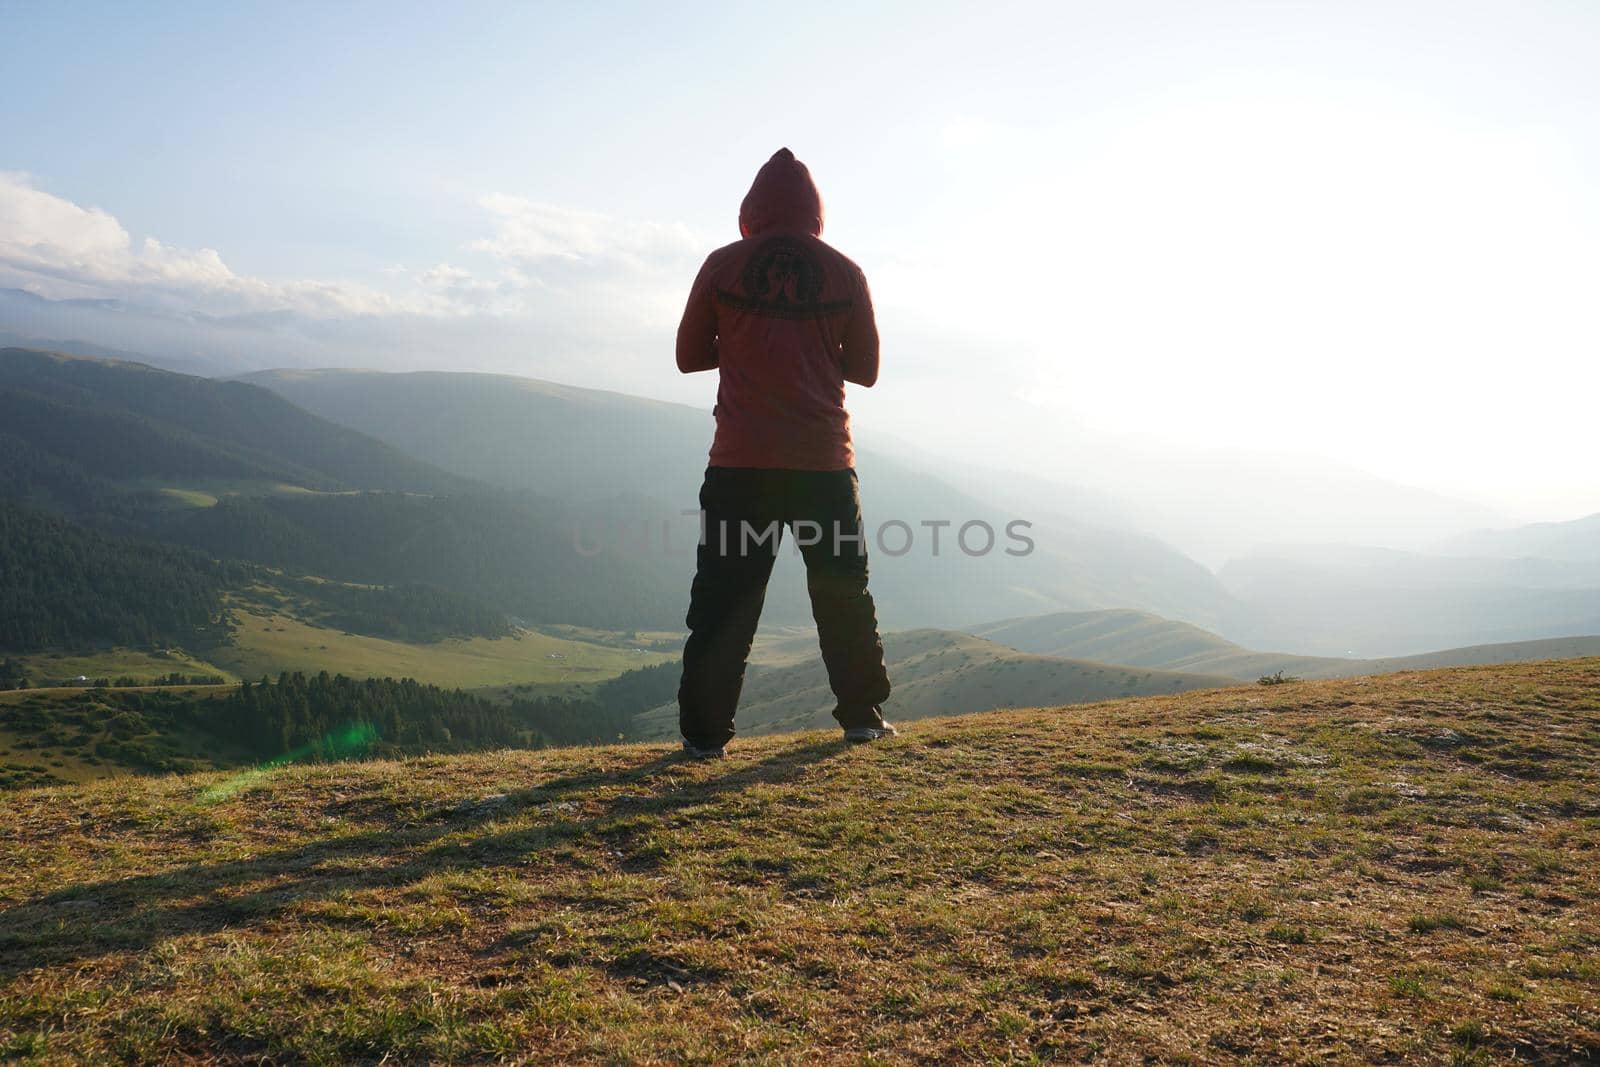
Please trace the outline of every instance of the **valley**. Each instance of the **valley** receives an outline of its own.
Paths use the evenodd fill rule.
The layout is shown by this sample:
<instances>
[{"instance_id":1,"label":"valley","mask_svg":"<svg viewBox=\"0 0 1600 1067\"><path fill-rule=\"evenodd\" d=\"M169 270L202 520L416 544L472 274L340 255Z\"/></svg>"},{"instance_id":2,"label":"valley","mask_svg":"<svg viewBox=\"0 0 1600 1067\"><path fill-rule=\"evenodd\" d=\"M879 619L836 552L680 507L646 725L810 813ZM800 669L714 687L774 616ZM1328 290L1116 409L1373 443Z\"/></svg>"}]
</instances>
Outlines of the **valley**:
<instances>
[{"instance_id":1,"label":"valley","mask_svg":"<svg viewBox=\"0 0 1600 1067\"><path fill-rule=\"evenodd\" d=\"M35 693L116 714L135 695L127 683L329 676L406 679L516 711L515 736L547 743L675 736L672 676L692 558L617 539L595 554L576 550L583 524L624 531L671 516L691 496L709 430L703 411L641 398L489 374L272 371L224 382L133 363L12 348L0 352L0 409L13 414L0 431L0 560L3 684L92 686ZM1591 530L1582 523L1503 535L1464 535L1433 555L1357 549L1268 549L1213 573L1156 540L1051 509L1030 532L1038 551L1018 559L931 549L875 557L874 578L895 692L886 711L897 719L1189 692L1276 677L1317 678L1600 654L1600 622L1588 623ZM801 570L787 549L777 565L740 712L740 732L754 736L829 725L833 701L817 656ZM5 757L13 785L205 765L232 766L247 755L193 744L193 731L157 714L136 738L139 757L87 759L106 738L81 730L37 747L11 730ZM959 490L914 455L862 454L869 523L902 516L938 521L977 517L1003 528L1008 512L980 498L983 480L963 476ZM1333 643L1388 645L1411 655L1308 654L1293 649ZM1313 596L1322 607L1315 622L1295 605ZM1410 636L1374 630L1375 613ZM1516 552L1549 548L1550 560L1523 559ZM1505 641L1450 641L1490 631ZM96 693L100 679L123 687Z\"/></svg>"}]
</instances>

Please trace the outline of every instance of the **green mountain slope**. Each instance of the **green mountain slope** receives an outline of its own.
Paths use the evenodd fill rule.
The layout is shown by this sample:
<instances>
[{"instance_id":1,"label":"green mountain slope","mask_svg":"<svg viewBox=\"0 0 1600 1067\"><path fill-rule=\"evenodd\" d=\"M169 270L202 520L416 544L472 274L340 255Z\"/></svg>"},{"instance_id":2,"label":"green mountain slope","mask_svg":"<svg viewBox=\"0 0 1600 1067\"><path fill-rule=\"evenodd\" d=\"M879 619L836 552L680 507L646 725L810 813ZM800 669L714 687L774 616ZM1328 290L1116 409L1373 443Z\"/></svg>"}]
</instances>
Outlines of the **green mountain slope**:
<instances>
[{"instance_id":1,"label":"green mountain slope","mask_svg":"<svg viewBox=\"0 0 1600 1067\"><path fill-rule=\"evenodd\" d=\"M664 746L621 746L278 769L268 773L121 780L0 795L0 1055L31 1062L582 1063L868 1062L1575 1063L1600 1058L1594 945L1600 942L1600 857L1593 828L1600 785L1599 660L1195 693L1098 705L920 721L897 740L851 750L825 732L746 740L721 762L683 764Z\"/></svg>"},{"instance_id":2,"label":"green mountain slope","mask_svg":"<svg viewBox=\"0 0 1600 1067\"><path fill-rule=\"evenodd\" d=\"M1172 693L1237 684L1229 677L1121 666L1023 653L965 634L930 629L886 634L885 653L895 691L885 711L889 718L934 716L1027 706L1076 704L1118 697ZM831 725L835 701L815 652L808 659L783 667L749 669L736 722L741 735L779 732ZM677 706L667 705L642 714L635 722L638 735L649 738L677 737Z\"/></svg>"},{"instance_id":3,"label":"green mountain slope","mask_svg":"<svg viewBox=\"0 0 1600 1067\"><path fill-rule=\"evenodd\" d=\"M514 376L455 372L390 373L358 370L276 370L245 375L238 380L267 388L306 410L399 447L409 454L486 483L567 500L600 500L629 495L694 501L713 426L709 413L688 406Z\"/></svg>"},{"instance_id":4,"label":"green mountain slope","mask_svg":"<svg viewBox=\"0 0 1600 1067\"><path fill-rule=\"evenodd\" d=\"M383 489L422 492L459 491L469 486L463 479L413 459L393 447L301 410L272 392L242 382L213 380L154 369L140 364L9 348L0 350L0 432L29 441L37 449L75 466L85 476L119 481L139 477L198 478L214 477L277 480L318 489Z\"/></svg>"}]
</instances>

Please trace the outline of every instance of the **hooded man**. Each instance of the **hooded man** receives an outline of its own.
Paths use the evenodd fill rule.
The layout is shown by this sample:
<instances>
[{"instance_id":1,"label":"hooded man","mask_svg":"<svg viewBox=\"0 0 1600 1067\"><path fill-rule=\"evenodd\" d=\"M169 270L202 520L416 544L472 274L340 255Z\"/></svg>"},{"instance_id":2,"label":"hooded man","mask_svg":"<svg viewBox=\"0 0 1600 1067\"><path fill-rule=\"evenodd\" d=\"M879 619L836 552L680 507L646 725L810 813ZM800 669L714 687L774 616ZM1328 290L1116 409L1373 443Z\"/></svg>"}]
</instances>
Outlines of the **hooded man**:
<instances>
[{"instance_id":1,"label":"hooded man","mask_svg":"<svg viewBox=\"0 0 1600 1067\"><path fill-rule=\"evenodd\" d=\"M711 253L695 279L677 335L676 358L681 372L719 371L715 435L700 497L703 526L688 614L679 704L685 754L698 758L720 757L732 736L743 676L784 526L790 527L802 552L822 656L837 703L834 715L849 742L865 742L895 735L879 708L890 692L868 579L867 555L844 389L846 381L869 388L879 377L879 342L868 285L859 266L821 240L823 203L807 168L785 147L762 166L740 208L740 240Z\"/></svg>"}]
</instances>

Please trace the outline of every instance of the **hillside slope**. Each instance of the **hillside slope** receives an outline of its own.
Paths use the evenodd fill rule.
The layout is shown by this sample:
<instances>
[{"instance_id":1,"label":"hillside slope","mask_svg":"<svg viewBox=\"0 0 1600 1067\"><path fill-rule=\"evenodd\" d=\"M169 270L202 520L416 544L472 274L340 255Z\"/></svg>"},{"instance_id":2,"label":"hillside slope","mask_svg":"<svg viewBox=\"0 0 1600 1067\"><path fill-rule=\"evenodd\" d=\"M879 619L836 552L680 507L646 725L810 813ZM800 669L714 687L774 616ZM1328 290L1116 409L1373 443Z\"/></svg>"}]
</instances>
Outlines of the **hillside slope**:
<instances>
[{"instance_id":1,"label":"hillside slope","mask_svg":"<svg viewBox=\"0 0 1600 1067\"><path fill-rule=\"evenodd\" d=\"M884 712L892 720L1055 704L1078 704L1118 697L1174 693L1235 685L1237 680L1222 676L1164 671L1022 653L967 634L927 629L885 634L885 658L895 690ZM736 723L741 736L832 726L835 702L813 640L813 653L788 666L752 669L746 675ZM647 711L634 720L638 737L668 739L678 737L678 710L674 703Z\"/></svg>"},{"instance_id":2,"label":"hillside slope","mask_svg":"<svg viewBox=\"0 0 1600 1067\"><path fill-rule=\"evenodd\" d=\"M1448 667L1506 664L1600 656L1600 637L1591 635L1461 647L1402 657L1366 660L1360 673L1386 673L1405 670L1424 670Z\"/></svg>"},{"instance_id":3,"label":"hillside slope","mask_svg":"<svg viewBox=\"0 0 1600 1067\"><path fill-rule=\"evenodd\" d=\"M19 1060L680 1062L755 1059L775 1063L1084 1059L1225 1062L1576 1062L1600 1055L1599 910L1600 660L1245 689L921 722L896 741L850 750L825 733L744 741L721 763L684 764L657 745L285 768L252 775L126 780L0 796L0 1055Z\"/></svg>"},{"instance_id":4,"label":"hillside slope","mask_svg":"<svg viewBox=\"0 0 1600 1067\"><path fill-rule=\"evenodd\" d=\"M247 374L238 380L267 388L306 410L388 442L416 456L487 483L572 500L600 500L619 494L694 500L713 426L709 412L684 405L506 375L454 372L393 373L342 369L308 370L286 369Z\"/></svg>"},{"instance_id":5,"label":"hillside slope","mask_svg":"<svg viewBox=\"0 0 1600 1067\"><path fill-rule=\"evenodd\" d=\"M1276 672L1307 678L1332 678L1436 667L1521 662L1600 655L1600 636L1577 636L1450 648L1401 657L1383 658L1317 657L1250 650L1191 624L1132 610L1059 613L1004 620L971 628L972 634L1024 652L1170 670L1212 673L1248 682ZM785 640L782 653L794 655L797 639Z\"/></svg>"},{"instance_id":6,"label":"hillside slope","mask_svg":"<svg viewBox=\"0 0 1600 1067\"><path fill-rule=\"evenodd\" d=\"M470 488L464 479L409 457L393 447L298 408L271 391L242 382L221 381L170 372L138 364L14 348L0 349L0 431L88 477L117 481L147 477L228 478L283 482L318 489L354 488L438 492Z\"/></svg>"},{"instance_id":7,"label":"hillside slope","mask_svg":"<svg viewBox=\"0 0 1600 1067\"><path fill-rule=\"evenodd\" d=\"M1188 670L1225 675L1240 680L1250 680L1278 671L1308 677L1332 676L1360 672L1347 670L1351 661L1330 657L1309 657L1249 650L1203 628L1146 612L1121 609L1100 611L1057 613L1004 620L972 627L972 634L1022 651L1169 670Z\"/></svg>"}]
</instances>

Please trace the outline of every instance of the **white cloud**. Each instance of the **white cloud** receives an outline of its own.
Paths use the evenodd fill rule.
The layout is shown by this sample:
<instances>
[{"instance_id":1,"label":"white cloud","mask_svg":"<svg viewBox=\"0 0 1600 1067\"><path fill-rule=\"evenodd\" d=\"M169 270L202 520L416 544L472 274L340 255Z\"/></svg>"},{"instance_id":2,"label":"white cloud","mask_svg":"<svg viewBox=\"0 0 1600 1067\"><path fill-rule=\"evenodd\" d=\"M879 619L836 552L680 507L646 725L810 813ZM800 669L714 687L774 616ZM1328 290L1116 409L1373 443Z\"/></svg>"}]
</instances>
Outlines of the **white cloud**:
<instances>
[{"instance_id":1,"label":"white cloud","mask_svg":"<svg viewBox=\"0 0 1600 1067\"><path fill-rule=\"evenodd\" d=\"M83 340L231 371L282 365L353 365L413 369L446 366L520 373L609 388L636 388L643 375L664 375L668 389L694 390L671 373L671 337L694 271L710 244L681 225L628 220L497 193L481 197L482 228L461 235L456 254L425 269L392 264L378 271L372 284L334 279L267 280L235 273L216 250L175 248L153 237L135 239L113 214L52 194L21 173L0 171L0 287L24 290L57 303L11 303L0 327L47 339ZM85 299L112 302L94 306L59 302Z\"/></svg>"},{"instance_id":2,"label":"white cloud","mask_svg":"<svg viewBox=\"0 0 1600 1067\"><path fill-rule=\"evenodd\" d=\"M62 257L85 258L125 252L129 244L128 234L112 216L98 209L87 209L34 188L24 173L0 171L0 240L7 249L25 249L41 257Z\"/></svg>"},{"instance_id":3,"label":"white cloud","mask_svg":"<svg viewBox=\"0 0 1600 1067\"><path fill-rule=\"evenodd\" d=\"M399 309L391 295L358 284L320 281L271 282L235 274L213 248L193 250L168 247L152 236L136 244L116 217L100 209L84 207L36 187L27 174L0 171L0 282L55 299L85 297L121 299L183 314L234 315L286 310L313 317L372 314Z\"/></svg>"},{"instance_id":4,"label":"white cloud","mask_svg":"<svg viewBox=\"0 0 1600 1067\"><path fill-rule=\"evenodd\" d=\"M417 276L420 285L453 308L547 323L559 333L590 331L598 344L641 345L655 335L670 336L694 270L711 244L680 224L621 219L600 213L544 203L495 192L477 200L490 222L491 233L466 244L464 251L484 258L479 270L443 262Z\"/></svg>"},{"instance_id":5,"label":"white cloud","mask_svg":"<svg viewBox=\"0 0 1600 1067\"><path fill-rule=\"evenodd\" d=\"M496 230L494 236L473 242L471 247L505 261L524 263L560 261L614 264L647 271L704 250L704 246L685 225L621 220L602 214L541 203L497 192L483 197L478 202L494 219Z\"/></svg>"},{"instance_id":6,"label":"white cloud","mask_svg":"<svg viewBox=\"0 0 1600 1067\"><path fill-rule=\"evenodd\" d=\"M562 335L600 320L614 327L670 329L682 292L707 245L683 225L633 221L494 192L479 199L487 223L483 236L465 240L460 249L467 262L442 262L419 272L397 265L382 270L382 288L344 280L273 281L236 274L214 248L175 249L150 236L136 242L118 219L102 209L80 205L38 187L26 173L0 171L0 285L21 288L51 299L85 298L114 299L151 312L278 330L311 321L382 316L427 317L496 316Z\"/></svg>"}]
</instances>

